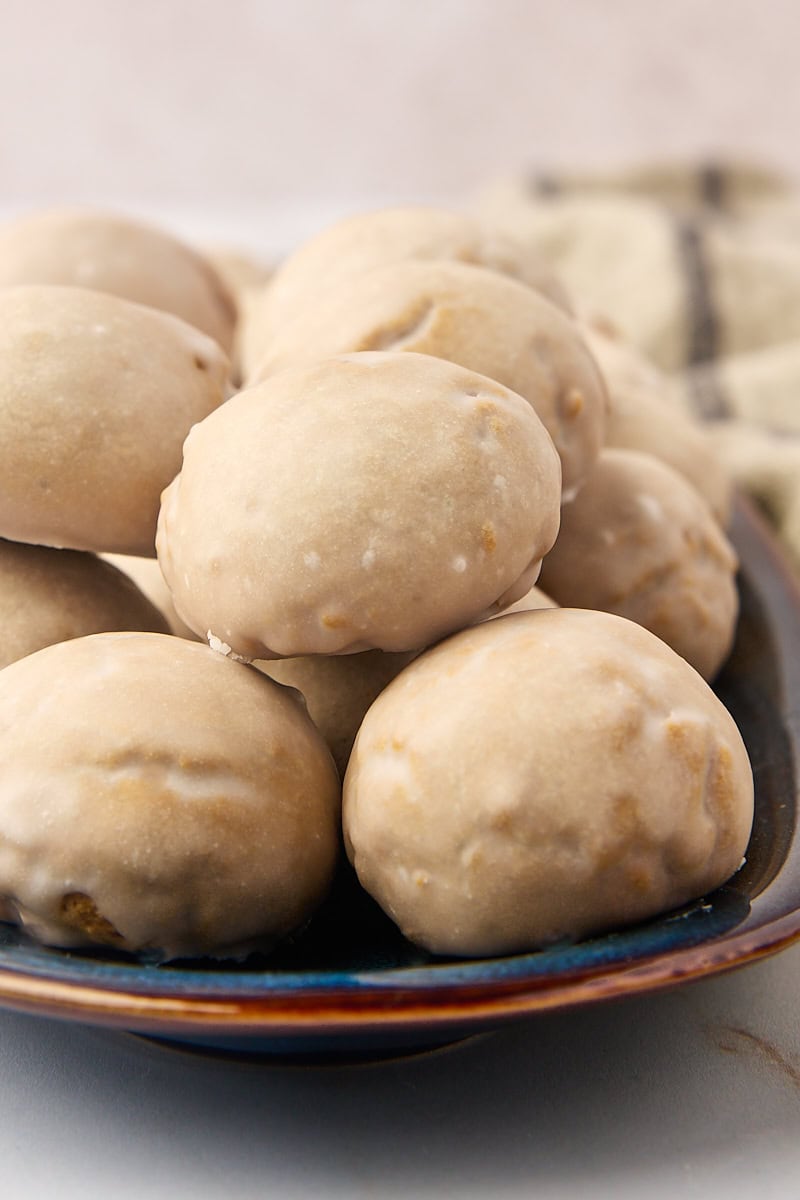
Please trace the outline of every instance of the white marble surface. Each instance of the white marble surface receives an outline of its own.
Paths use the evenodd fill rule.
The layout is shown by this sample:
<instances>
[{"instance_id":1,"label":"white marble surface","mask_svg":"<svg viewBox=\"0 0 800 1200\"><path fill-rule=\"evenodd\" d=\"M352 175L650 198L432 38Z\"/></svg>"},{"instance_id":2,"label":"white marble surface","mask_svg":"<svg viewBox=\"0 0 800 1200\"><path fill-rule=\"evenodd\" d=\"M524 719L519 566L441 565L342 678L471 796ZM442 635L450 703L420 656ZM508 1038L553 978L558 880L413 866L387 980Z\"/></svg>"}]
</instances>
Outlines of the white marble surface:
<instances>
[{"instance_id":1,"label":"white marble surface","mask_svg":"<svg viewBox=\"0 0 800 1200\"><path fill-rule=\"evenodd\" d=\"M0 1187L4 1200L128 1200L255 1198L489 1197L549 1200L711 1200L755 1194L762 1200L795 1200L800 1192L800 946L731 974L648 997L542 1017L422 1058L359 1068L315 1068L229 1063L186 1055L122 1035L6 1012L0 1013Z\"/></svg>"}]
</instances>

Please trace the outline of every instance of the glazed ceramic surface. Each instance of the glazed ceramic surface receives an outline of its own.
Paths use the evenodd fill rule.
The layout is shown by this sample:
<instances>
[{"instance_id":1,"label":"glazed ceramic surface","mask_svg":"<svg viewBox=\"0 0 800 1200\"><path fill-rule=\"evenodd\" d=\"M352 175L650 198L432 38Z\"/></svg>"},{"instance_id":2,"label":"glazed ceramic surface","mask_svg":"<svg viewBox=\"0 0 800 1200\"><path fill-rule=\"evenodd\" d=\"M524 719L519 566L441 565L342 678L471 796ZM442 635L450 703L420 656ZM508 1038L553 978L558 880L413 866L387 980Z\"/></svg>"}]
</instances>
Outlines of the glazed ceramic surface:
<instances>
[{"instance_id":1,"label":"glazed ceramic surface","mask_svg":"<svg viewBox=\"0 0 800 1200\"><path fill-rule=\"evenodd\" d=\"M529 954L481 960L437 960L408 944L344 871L327 906L297 940L273 956L239 965L189 962L160 966L103 955L67 953L36 946L14 928L0 925L0 1004L57 1017L130 1030L205 1049L297 1057L380 1056L440 1044L545 1010L648 991L730 968L779 950L800 936L800 850L794 838L797 802L796 762L800 743L800 594L761 518L742 501L737 508L733 535L741 560L741 614L735 650L715 687L743 732L753 764L756 786L756 818L745 866L728 885L679 911L626 930Z\"/></svg>"}]
</instances>

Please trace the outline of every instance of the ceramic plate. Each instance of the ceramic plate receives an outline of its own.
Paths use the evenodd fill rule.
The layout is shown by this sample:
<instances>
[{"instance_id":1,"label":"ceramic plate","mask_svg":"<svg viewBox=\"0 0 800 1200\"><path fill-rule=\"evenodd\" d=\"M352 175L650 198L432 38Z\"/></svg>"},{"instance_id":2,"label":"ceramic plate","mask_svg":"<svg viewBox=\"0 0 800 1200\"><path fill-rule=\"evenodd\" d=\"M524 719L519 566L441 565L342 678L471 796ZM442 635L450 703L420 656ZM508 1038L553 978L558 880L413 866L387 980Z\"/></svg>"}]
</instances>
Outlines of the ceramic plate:
<instances>
[{"instance_id":1,"label":"ceramic plate","mask_svg":"<svg viewBox=\"0 0 800 1200\"><path fill-rule=\"evenodd\" d=\"M330 902L300 938L276 955L238 967L191 962L158 967L104 955L68 953L36 947L15 929L0 925L0 1005L137 1032L205 1049L319 1059L328 1056L382 1056L444 1043L536 1012L649 991L730 968L779 950L800 937L800 849L794 839L797 797L796 761L800 740L800 596L763 521L742 501L736 511L733 535L741 560L741 613L735 651L715 687L741 728L752 760L756 784L756 817L746 864L731 883L690 906L631 929L530 954L479 960L436 960L409 945L344 873Z\"/></svg>"}]
</instances>

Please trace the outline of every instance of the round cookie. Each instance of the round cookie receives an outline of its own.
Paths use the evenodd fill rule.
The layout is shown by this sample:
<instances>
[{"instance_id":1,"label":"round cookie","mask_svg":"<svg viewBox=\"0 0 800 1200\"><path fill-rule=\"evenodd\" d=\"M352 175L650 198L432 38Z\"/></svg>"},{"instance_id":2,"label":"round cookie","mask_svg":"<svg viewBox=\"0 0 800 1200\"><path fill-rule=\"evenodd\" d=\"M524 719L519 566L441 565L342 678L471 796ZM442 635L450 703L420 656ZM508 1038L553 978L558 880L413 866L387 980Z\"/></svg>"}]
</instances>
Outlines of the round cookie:
<instances>
[{"instance_id":1,"label":"round cookie","mask_svg":"<svg viewBox=\"0 0 800 1200\"><path fill-rule=\"evenodd\" d=\"M84 289L43 285L0 290L0 477L0 535L11 540L75 549L152 555L161 492L180 468L182 443L192 425L210 413L224 399L229 362L215 341L173 316L113 296Z\"/></svg>"},{"instance_id":2,"label":"round cookie","mask_svg":"<svg viewBox=\"0 0 800 1200\"><path fill-rule=\"evenodd\" d=\"M180 616L216 649L250 659L356 652L371 649L413 651L470 622L492 606L514 602L534 584L541 559L556 538L560 505L560 463L550 437L528 403L499 384L440 359L416 354L364 352L280 373L242 392L193 429L186 442L182 472L164 493L157 540L158 558Z\"/></svg>"},{"instance_id":3,"label":"round cookie","mask_svg":"<svg viewBox=\"0 0 800 1200\"><path fill-rule=\"evenodd\" d=\"M237 388L242 384L239 345L243 330L247 328L251 307L258 305L265 287L272 274L273 268L244 254L232 250L219 249L207 251L209 260L222 278L235 300L237 315L237 323L232 346L229 351L231 359L231 376Z\"/></svg>"},{"instance_id":4,"label":"round cookie","mask_svg":"<svg viewBox=\"0 0 800 1200\"><path fill-rule=\"evenodd\" d=\"M32 284L51 284L84 287L107 293L174 314L214 338L227 352L231 349L237 312L230 291L210 262L168 233L117 214L89 211L55 210L28 215L0 226L0 288Z\"/></svg>"},{"instance_id":5,"label":"round cookie","mask_svg":"<svg viewBox=\"0 0 800 1200\"><path fill-rule=\"evenodd\" d=\"M485 266L536 288L566 312L571 309L563 289L539 255L514 236L465 213L426 207L410 207L379 210L349 217L326 228L303 244L280 266L259 301L250 306L240 331L240 358L245 379L253 372L279 327L301 317L308 306L326 292L341 295L355 276L373 268L414 259L456 261Z\"/></svg>"},{"instance_id":6,"label":"round cookie","mask_svg":"<svg viewBox=\"0 0 800 1200\"><path fill-rule=\"evenodd\" d=\"M748 840L753 814L753 785L746 749L730 715L695 670L648 631L613 614L553 609L505 616L457 634L417 658L379 696L363 720L344 783L344 842L362 883L409 939L436 953L454 955L509 954L624 926L686 903L720 885L738 869Z\"/></svg>"},{"instance_id":7,"label":"round cookie","mask_svg":"<svg viewBox=\"0 0 800 1200\"><path fill-rule=\"evenodd\" d=\"M269 946L303 924L325 895L335 868L339 843L339 786L331 756L297 698L258 672L225 659L203 646L163 634L100 634L48 647L0 671L0 913L45 943L60 946L104 945L165 959L197 955L230 956Z\"/></svg>"},{"instance_id":8,"label":"round cookie","mask_svg":"<svg viewBox=\"0 0 800 1200\"><path fill-rule=\"evenodd\" d=\"M205 249L205 257L213 267L235 300L237 311L241 311L242 303L246 303L251 294L262 291L272 275L274 267L246 252L226 247L219 246Z\"/></svg>"},{"instance_id":9,"label":"round cookie","mask_svg":"<svg viewBox=\"0 0 800 1200\"><path fill-rule=\"evenodd\" d=\"M385 688L418 654L414 651L391 653L374 650L356 654L316 655L259 662L253 664L278 682L295 688L303 694L311 717L330 748L340 774L343 779L357 732L370 705ZM559 606L534 585L523 597L498 613L493 613L481 619L488 620L509 613ZM153 560L140 560L149 564Z\"/></svg>"},{"instance_id":10,"label":"round cookie","mask_svg":"<svg viewBox=\"0 0 800 1200\"><path fill-rule=\"evenodd\" d=\"M344 776L354 740L364 716L373 701L394 677L415 657L415 652L391 653L375 650L350 655L308 656L254 663L257 667L279 683L296 688L304 696L309 714L330 748L340 776Z\"/></svg>"},{"instance_id":11,"label":"round cookie","mask_svg":"<svg viewBox=\"0 0 800 1200\"><path fill-rule=\"evenodd\" d=\"M534 585L523 597L498 612L490 614L482 619L487 620L517 612L525 612L548 608L559 608L558 604L537 585Z\"/></svg>"},{"instance_id":12,"label":"round cookie","mask_svg":"<svg viewBox=\"0 0 800 1200\"><path fill-rule=\"evenodd\" d=\"M738 610L738 598L735 583L736 555L704 500L681 475L650 455L628 450L604 449L585 485L563 510L560 536L542 567L542 586L560 605L613 612L644 625L689 661L706 680L714 676L731 649Z\"/></svg>"},{"instance_id":13,"label":"round cookie","mask_svg":"<svg viewBox=\"0 0 800 1200\"><path fill-rule=\"evenodd\" d=\"M721 525L725 528L730 521L733 491L732 481L706 432L669 397L662 375L634 348L589 326L582 326L582 332L604 376L608 394L608 407L605 425L606 446L641 451L652 455L676 470L705 498Z\"/></svg>"},{"instance_id":14,"label":"round cookie","mask_svg":"<svg viewBox=\"0 0 800 1200\"><path fill-rule=\"evenodd\" d=\"M495 271L458 262L407 261L363 272L349 280L345 293L324 291L319 298L311 297L301 317L278 328L249 383L261 381L280 370L338 354L374 350L402 350L432 355L455 363L500 382L529 401L553 439L562 461L562 489L570 494L588 473L602 446L607 398L603 379L574 322L535 290Z\"/></svg>"},{"instance_id":15,"label":"round cookie","mask_svg":"<svg viewBox=\"0 0 800 1200\"><path fill-rule=\"evenodd\" d=\"M91 554L26 545L0 540L0 668L46 646L94 633L113 631L135 631L168 632L168 625L160 612L124 573Z\"/></svg>"},{"instance_id":16,"label":"round cookie","mask_svg":"<svg viewBox=\"0 0 800 1200\"><path fill-rule=\"evenodd\" d=\"M107 554L102 556L109 563L129 577L161 614L170 632L176 636L198 641L197 635L177 616L171 595L161 572L157 559L131 555Z\"/></svg>"}]
</instances>

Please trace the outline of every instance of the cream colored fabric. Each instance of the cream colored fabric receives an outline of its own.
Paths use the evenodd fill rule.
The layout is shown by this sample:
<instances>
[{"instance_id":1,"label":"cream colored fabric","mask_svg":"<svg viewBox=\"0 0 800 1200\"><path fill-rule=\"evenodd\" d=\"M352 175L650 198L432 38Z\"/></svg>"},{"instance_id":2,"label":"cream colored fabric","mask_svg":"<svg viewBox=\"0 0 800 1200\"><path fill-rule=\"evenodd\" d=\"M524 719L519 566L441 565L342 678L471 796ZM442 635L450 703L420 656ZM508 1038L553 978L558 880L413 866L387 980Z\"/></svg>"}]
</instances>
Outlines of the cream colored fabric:
<instances>
[{"instance_id":1,"label":"cream colored fabric","mask_svg":"<svg viewBox=\"0 0 800 1200\"><path fill-rule=\"evenodd\" d=\"M658 200L673 209L693 212L704 206L727 212L742 213L761 209L765 203L779 204L791 195L790 185L780 174L754 163L705 163L691 167L669 162L655 162L635 165L626 169L604 172L576 172L557 177L541 174L533 174L528 182L530 187L543 193L587 195L616 192Z\"/></svg>"},{"instance_id":2,"label":"cream colored fabric","mask_svg":"<svg viewBox=\"0 0 800 1200\"><path fill-rule=\"evenodd\" d=\"M689 167L658 165L617 174L535 177L493 185L480 198L479 209L525 239L558 271L581 305L604 316L666 375L667 390L675 401L707 422L708 433L736 481L752 494L770 516L796 565L800 568L800 197L781 176L754 166L712 165Z\"/></svg>"}]
</instances>

